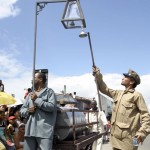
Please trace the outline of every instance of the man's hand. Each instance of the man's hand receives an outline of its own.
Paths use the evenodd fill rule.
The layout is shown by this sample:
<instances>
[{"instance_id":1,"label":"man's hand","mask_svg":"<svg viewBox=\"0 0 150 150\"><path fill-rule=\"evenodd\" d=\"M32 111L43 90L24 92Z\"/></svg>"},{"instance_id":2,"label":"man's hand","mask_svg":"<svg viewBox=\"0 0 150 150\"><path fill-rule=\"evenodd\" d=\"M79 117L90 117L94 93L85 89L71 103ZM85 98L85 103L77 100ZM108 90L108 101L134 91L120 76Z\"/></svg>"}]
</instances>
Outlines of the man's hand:
<instances>
[{"instance_id":1,"label":"man's hand","mask_svg":"<svg viewBox=\"0 0 150 150\"><path fill-rule=\"evenodd\" d=\"M93 68L93 76L97 75L95 74L100 74L100 71L98 67L94 66L93 66L92 70Z\"/></svg>"},{"instance_id":2,"label":"man's hand","mask_svg":"<svg viewBox=\"0 0 150 150\"><path fill-rule=\"evenodd\" d=\"M34 113L36 109L36 107L34 106L30 107L29 108L29 113Z\"/></svg>"},{"instance_id":3,"label":"man's hand","mask_svg":"<svg viewBox=\"0 0 150 150\"><path fill-rule=\"evenodd\" d=\"M34 101L37 99L37 96L35 92L32 92L31 95L31 100Z\"/></svg>"},{"instance_id":4,"label":"man's hand","mask_svg":"<svg viewBox=\"0 0 150 150\"><path fill-rule=\"evenodd\" d=\"M142 143L142 137L139 135L134 136L137 138L138 143Z\"/></svg>"}]
</instances>

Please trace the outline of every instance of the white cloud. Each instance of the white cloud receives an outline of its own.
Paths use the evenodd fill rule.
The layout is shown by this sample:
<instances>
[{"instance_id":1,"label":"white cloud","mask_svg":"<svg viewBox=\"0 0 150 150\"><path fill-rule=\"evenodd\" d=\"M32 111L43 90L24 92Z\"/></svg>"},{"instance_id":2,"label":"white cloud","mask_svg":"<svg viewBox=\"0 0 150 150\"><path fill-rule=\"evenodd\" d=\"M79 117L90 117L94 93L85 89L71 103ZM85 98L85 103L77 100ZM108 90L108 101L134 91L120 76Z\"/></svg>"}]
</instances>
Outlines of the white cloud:
<instances>
[{"instance_id":1,"label":"white cloud","mask_svg":"<svg viewBox=\"0 0 150 150\"><path fill-rule=\"evenodd\" d=\"M17 16L20 12L20 9L16 6L14 5L16 4L18 0L0 0L0 19L1 19L12 16L13 17Z\"/></svg>"},{"instance_id":2,"label":"white cloud","mask_svg":"<svg viewBox=\"0 0 150 150\"><path fill-rule=\"evenodd\" d=\"M32 73L31 68L27 68L22 65L17 59L15 59L16 55L9 54L8 53L1 50L0 51L0 76L3 81L5 85L5 92L13 94L15 94L17 98L23 98L25 92L25 88L31 87L31 85ZM96 97L95 96L97 92L96 87L95 81L94 83L94 78L91 73L87 73L79 76L62 77L56 76L52 74L49 74L48 83L49 81L49 87L53 88L56 93L60 93L60 91L64 90L64 85L66 85L66 89L67 93L71 93L76 92L78 96L90 98ZM148 81L150 81L150 75L145 75L141 76L141 85L137 86L136 90L142 93L145 100L150 110L150 95L149 97L150 89L150 85ZM118 74L104 74L104 80L109 87L115 89L124 89L124 88L121 84L122 75Z\"/></svg>"},{"instance_id":3,"label":"white cloud","mask_svg":"<svg viewBox=\"0 0 150 150\"><path fill-rule=\"evenodd\" d=\"M2 50L0 50L0 69L1 67L0 75L1 77L10 78L17 76L21 73L22 73L22 71L26 68L20 64L14 57L14 55L11 55L14 53L9 54L8 51Z\"/></svg>"},{"instance_id":4,"label":"white cloud","mask_svg":"<svg viewBox=\"0 0 150 150\"><path fill-rule=\"evenodd\" d=\"M78 96L90 98L96 97L95 96L97 92L96 87L93 76L92 77L91 73L88 73L80 76L64 77L60 77L49 74L49 87L51 87L56 93L60 93L60 91L64 90L64 85L66 85L66 89L67 93L71 93L76 92ZM30 72L22 72L22 73L20 76L20 77L9 78L8 80L5 80L5 86L6 92L10 93L14 93L16 96L17 97L22 99L24 95L25 92L24 89L30 87L31 85L32 73ZM123 89L123 86L120 85L122 76L118 74L108 74L103 76L106 83L108 83L109 87L111 87L115 89ZM142 93L144 97L146 102L149 109L150 111L150 101L149 96L150 90L150 85L147 84L147 79L146 81L143 79L147 78L150 80L150 75L146 75L141 77L143 81L143 83L137 87L137 90ZM113 77L114 75L114 79Z\"/></svg>"},{"instance_id":5,"label":"white cloud","mask_svg":"<svg viewBox=\"0 0 150 150\"><path fill-rule=\"evenodd\" d=\"M64 85L66 85L66 89L67 93L71 93L75 92L78 94L76 95L87 97L91 97L91 98L95 96L96 92L96 87L93 76L92 75L87 73L87 74L82 75L80 76L64 77L51 77L50 75L49 79L49 83L50 87L52 87L56 92L60 93L60 91L64 90Z\"/></svg>"},{"instance_id":6,"label":"white cloud","mask_svg":"<svg viewBox=\"0 0 150 150\"><path fill-rule=\"evenodd\" d=\"M64 87L65 84L66 86L67 92L70 93L77 92L77 95L80 96L91 98L95 97L96 93L97 93L96 86L93 76L92 77L91 73L88 73L80 76L66 77L55 77L50 75L49 78L49 86L52 87L55 91L56 92L60 93L60 91L62 91ZM140 92L143 96L150 111L150 95L149 97L150 89L150 84L146 81L150 81L150 75L144 75L142 76L141 77L142 82L141 84L137 86L136 90ZM123 89L125 88L121 85L122 75L118 74L108 74L104 75L104 80L109 87L113 89Z\"/></svg>"},{"instance_id":7,"label":"white cloud","mask_svg":"<svg viewBox=\"0 0 150 150\"><path fill-rule=\"evenodd\" d=\"M17 50L17 46L14 43L10 42L8 38L9 43L8 44L5 48L0 48L0 78L3 82L5 86L5 92L12 94L15 94L17 98L22 98L24 94L24 88L29 86L31 83L31 79L32 73L30 70L30 68L28 68L22 65L23 64L19 62L17 58L19 55L20 54L18 48ZM6 38L7 39L7 36L5 36Z\"/></svg>"}]
</instances>

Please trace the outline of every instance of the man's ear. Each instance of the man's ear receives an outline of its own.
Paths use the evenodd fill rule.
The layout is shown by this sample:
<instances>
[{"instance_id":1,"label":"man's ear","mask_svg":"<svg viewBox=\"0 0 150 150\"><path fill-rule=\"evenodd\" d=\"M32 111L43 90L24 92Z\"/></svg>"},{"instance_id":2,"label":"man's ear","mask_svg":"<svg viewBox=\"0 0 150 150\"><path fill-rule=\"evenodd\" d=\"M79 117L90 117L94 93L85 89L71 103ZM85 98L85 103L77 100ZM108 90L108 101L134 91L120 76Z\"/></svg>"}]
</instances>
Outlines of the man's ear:
<instances>
[{"instance_id":1,"label":"man's ear","mask_svg":"<svg viewBox=\"0 0 150 150\"><path fill-rule=\"evenodd\" d=\"M40 78L40 81L43 82L43 80L44 79Z\"/></svg>"},{"instance_id":2,"label":"man's ear","mask_svg":"<svg viewBox=\"0 0 150 150\"><path fill-rule=\"evenodd\" d=\"M130 85L134 85L135 81L131 79L130 80Z\"/></svg>"}]
</instances>

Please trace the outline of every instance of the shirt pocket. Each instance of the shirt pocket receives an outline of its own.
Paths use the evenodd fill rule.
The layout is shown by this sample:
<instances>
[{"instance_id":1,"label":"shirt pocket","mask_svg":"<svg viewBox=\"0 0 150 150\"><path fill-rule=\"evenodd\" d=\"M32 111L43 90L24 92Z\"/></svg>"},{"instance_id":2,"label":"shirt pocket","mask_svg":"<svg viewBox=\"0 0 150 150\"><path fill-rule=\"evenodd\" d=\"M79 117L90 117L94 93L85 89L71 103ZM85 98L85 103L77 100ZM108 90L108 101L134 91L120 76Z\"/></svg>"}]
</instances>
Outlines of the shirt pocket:
<instances>
[{"instance_id":1,"label":"shirt pocket","mask_svg":"<svg viewBox=\"0 0 150 150\"><path fill-rule=\"evenodd\" d=\"M113 127L111 133L113 136L119 139L123 139L127 137L129 133L129 128L130 124L120 123L122 122L116 122L116 123Z\"/></svg>"},{"instance_id":2,"label":"shirt pocket","mask_svg":"<svg viewBox=\"0 0 150 150\"><path fill-rule=\"evenodd\" d=\"M119 111L121 114L126 116L127 117L130 115L133 110L133 104L131 103L123 102L121 105L121 106L119 110Z\"/></svg>"}]
</instances>

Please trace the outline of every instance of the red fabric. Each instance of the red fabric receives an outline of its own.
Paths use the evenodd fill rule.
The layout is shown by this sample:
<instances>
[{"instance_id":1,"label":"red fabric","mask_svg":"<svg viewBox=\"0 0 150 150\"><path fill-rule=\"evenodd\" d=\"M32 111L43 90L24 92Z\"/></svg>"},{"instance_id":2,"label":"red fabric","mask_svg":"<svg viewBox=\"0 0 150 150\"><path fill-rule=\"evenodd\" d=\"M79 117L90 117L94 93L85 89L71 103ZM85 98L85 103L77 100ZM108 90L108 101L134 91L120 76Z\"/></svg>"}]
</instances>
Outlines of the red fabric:
<instances>
[{"instance_id":1,"label":"red fabric","mask_svg":"<svg viewBox=\"0 0 150 150\"><path fill-rule=\"evenodd\" d=\"M8 120L11 120L15 119L15 116L12 116L8 117Z\"/></svg>"},{"instance_id":2,"label":"red fabric","mask_svg":"<svg viewBox=\"0 0 150 150\"><path fill-rule=\"evenodd\" d=\"M25 99L29 93L30 92L26 92L24 98Z\"/></svg>"}]
</instances>

